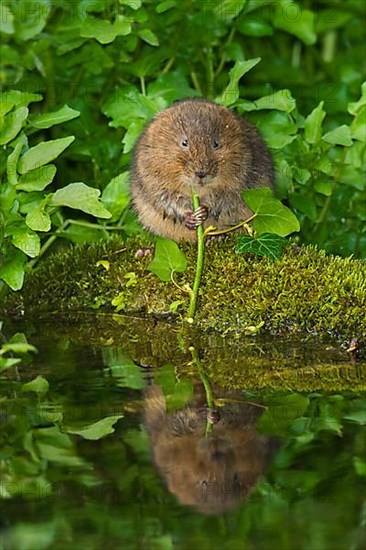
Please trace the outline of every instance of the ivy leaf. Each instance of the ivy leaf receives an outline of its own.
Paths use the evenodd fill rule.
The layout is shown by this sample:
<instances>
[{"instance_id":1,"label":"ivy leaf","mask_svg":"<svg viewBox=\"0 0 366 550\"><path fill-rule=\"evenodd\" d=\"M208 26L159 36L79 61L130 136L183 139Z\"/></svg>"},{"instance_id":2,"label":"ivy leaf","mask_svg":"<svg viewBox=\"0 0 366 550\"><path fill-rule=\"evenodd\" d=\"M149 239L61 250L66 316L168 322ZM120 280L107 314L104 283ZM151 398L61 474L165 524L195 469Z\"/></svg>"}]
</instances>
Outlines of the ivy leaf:
<instances>
[{"instance_id":1,"label":"ivy leaf","mask_svg":"<svg viewBox=\"0 0 366 550\"><path fill-rule=\"evenodd\" d=\"M248 72L262 60L258 57L245 61L237 61L234 66L229 72L230 81L228 85L221 96L217 99L217 102L225 106L233 105L239 97L239 80Z\"/></svg>"},{"instance_id":2,"label":"ivy leaf","mask_svg":"<svg viewBox=\"0 0 366 550\"><path fill-rule=\"evenodd\" d=\"M176 243L168 239L158 238L156 244L154 257L152 261L148 266L148 270L152 272L162 280L167 282L171 280L171 276L172 272L184 272L187 266L187 261L185 256Z\"/></svg>"},{"instance_id":3,"label":"ivy leaf","mask_svg":"<svg viewBox=\"0 0 366 550\"><path fill-rule=\"evenodd\" d=\"M70 184L63 188L56 191L53 195L50 204L57 206L65 206L82 211L93 216L103 218L111 218L111 213L104 207L99 198L101 190L92 188L81 182L76 182Z\"/></svg>"},{"instance_id":4,"label":"ivy leaf","mask_svg":"<svg viewBox=\"0 0 366 550\"><path fill-rule=\"evenodd\" d=\"M293 232L299 231L300 227L299 222L293 212L274 197L270 188L264 186L264 188L244 190L242 194L245 202L250 209L257 215L253 222L253 226L258 236L266 233L274 233L283 237Z\"/></svg>"},{"instance_id":5,"label":"ivy leaf","mask_svg":"<svg viewBox=\"0 0 366 550\"><path fill-rule=\"evenodd\" d=\"M56 111L39 115L34 117L30 119L30 122L33 127L40 129L44 129L49 128L53 126L73 119L79 116L80 112L71 108L68 105L64 105L62 108Z\"/></svg>"},{"instance_id":6,"label":"ivy leaf","mask_svg":"<svg viewBox=\"0 0 366 550\"><path fill-rule=\"evenodd\" d=\"M58 156L74 141L75 137L73 136L69 136L67 137L43 142L31 148L21 156L18 165L18 169L21 174L24 174L47 164Z\"/></svg>"},{"instance_id":7,"label":"ivy leaf","mask_svg":"<svg viewBox=\"0 0 366 550\"><path fill-rule=\"evenodd\" d=\"M114 432L114 428L112 427L119 419L124 416L121 414L117 414L103 419L91 424L82 427L77 429L71 427L63 426L64 429L67 433L79 435L85 439L92 440L98 440Z\"/></svg>"},{"instance_id":8,"label":"ivy leaf","mask_svg":"<svg viewBox=\"0 0 366 550\"><path fill-rule=\"evenodd\" d=\"M239 236L236 251L238 253L253 253L259 256L266 257L273 259L278 259L281 257L283 248L287 244L287 240L283 237L272 233L265 233L256 238L246 235Z\"/></svg>"},{"instance_id":9,"label":"ivy leaf","mask_svg":"<svg viewBox=\"0 0 366 550\"><path fill-rule=\"evenodd\" d=\"M305 138L308 143L312 144L317 143L321 139L322 129L322 123L324 119L326 114L323 108L324 103L322 100L317 107L309 114L305 121Z\"/></svg>"}]
</instances>

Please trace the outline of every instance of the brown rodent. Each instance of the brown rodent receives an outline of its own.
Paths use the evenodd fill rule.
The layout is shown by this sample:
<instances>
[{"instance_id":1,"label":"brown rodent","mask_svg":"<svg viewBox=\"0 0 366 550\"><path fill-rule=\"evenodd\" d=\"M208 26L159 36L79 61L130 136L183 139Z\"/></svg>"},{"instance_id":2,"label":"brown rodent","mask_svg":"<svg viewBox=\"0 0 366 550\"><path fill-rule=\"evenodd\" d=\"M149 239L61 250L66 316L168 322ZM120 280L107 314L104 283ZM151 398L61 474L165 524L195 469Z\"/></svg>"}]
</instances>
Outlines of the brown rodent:
<instances>
[{"instance_id":1,"label":"brown rodent","mask_svg":"<svg viewBox=\"0 0 366 550\"><path fill-rule=\"evenodd\" d=\"M204 227L212 225L220 229L224 229L246 219L251 213L244 203L241 195L242 189L271 186L273 182L273 167L270 155L258 132L252 125L224 107L208 101L194 99L179 102L159 113L145 128L135 147L131 178L131 188L133 204L142 225L153 233L177 241L181 240L196 241L196 226L203 220ZM192 189L200 198L201 208L197 213L192 213Z\"/></svg>"}]
</instances>

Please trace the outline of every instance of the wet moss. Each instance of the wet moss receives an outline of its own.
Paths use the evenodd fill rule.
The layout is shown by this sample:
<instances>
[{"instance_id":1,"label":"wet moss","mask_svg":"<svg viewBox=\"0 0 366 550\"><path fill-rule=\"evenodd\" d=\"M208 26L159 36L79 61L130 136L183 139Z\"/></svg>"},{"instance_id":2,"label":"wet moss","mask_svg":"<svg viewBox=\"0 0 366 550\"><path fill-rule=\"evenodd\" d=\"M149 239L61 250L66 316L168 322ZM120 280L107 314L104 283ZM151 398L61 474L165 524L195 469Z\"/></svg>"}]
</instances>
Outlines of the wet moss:
<instances>
[{"instance_id":1,"label":"wet moss","mask_svg":"<svg viewBox=\"0 0 366 550\"><path fill-rule=\"evenodd\" d=\"M366 342L366 261L330 256L312 246L300 247L290 244L279 261L235 253L235 237L220 241L216 241L207 246L196 326L201 329L244 334L263 323L261 332L311 332L317 334L328 333L345 340L357 338L362 342ZM12 314L21 310L28 314L45 312L112 311L169 316L181 320L188 309L189 297L172 283L163 282L146 269L151 258L135 259L136 250L152 244L147 236L126 242L116 239L83 246L77 246L51 256L28 274L22 291L9 297L6 310ZM175 275L175 282L181 286L193 283L196 251L194 245L184 244L182 248L187 256L188 267L185 273ZM170 306L178 301L178 311L173 314Z\"/></svg>"}]
</instances>

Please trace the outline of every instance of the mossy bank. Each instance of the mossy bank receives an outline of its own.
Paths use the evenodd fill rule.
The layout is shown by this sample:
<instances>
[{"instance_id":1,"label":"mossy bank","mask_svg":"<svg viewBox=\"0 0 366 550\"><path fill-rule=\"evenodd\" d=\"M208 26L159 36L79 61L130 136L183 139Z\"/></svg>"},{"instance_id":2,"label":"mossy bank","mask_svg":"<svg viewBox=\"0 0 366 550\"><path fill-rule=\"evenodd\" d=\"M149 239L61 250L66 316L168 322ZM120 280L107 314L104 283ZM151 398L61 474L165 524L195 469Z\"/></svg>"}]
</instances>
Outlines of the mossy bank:
<instances>
[{"instance_id":1,"label":"mossy bank","mask_svg":"<svg viewBox=\"0 0 366 550\"><path fill-rule=\"evenodd\" d=\"M216 241L206 247L205 267L201 287L199 305L195 321L198 328L247 334L259 327L262 332L304 331L319 334L327 333L346 341L356 337L363 344L366 340L366 261L329 256L313 247L288 246L280 260L273 260L235 253L235 237L223 241ZM127 242L116 239L83 246L76 246L52 255L27 275L22 291L8 297L6 308L8 314L24 313L29 314L72 312L94 310L163 316L168 315L180 321L186 314L190 297L184 291L185 285L193 285L196 251L194 244L182 246L188 261L187 270L182 274L175 274L175 282L164 282L148 270L151 257L135 258L136 250L151 245L150 240L138 238Z\"/></svg>"}]
</instances>

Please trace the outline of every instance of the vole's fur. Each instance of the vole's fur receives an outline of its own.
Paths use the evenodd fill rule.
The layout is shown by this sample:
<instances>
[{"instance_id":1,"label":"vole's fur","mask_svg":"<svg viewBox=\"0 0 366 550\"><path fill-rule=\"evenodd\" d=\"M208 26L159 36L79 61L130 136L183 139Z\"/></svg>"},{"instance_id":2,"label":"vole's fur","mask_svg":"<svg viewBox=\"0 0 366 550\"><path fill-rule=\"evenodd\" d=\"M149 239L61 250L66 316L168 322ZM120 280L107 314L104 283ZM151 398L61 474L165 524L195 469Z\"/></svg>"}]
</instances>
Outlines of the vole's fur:
<instances>
[{"instance_id":1,"label":"vole's fur","mask_svg":"<svg viewBox=\"0 0 366 550\"><path fill-rule=\"evenodd\" d=\"M257 130L249 123L226 108L205 100L186 100L175 104L161 112L148 124L137 143L134 152L131 181L131 189L134 207L143 226L155 234L178 241L182 239L196 241L196 232L185 225L192 214L192 190L199 195L201 204L206 208L207 217L203 227L212 225L222 229L240 222L250 215L250 211L243 202L241 195L243 189L273 185L273 168L270 155Z\"/></svg>"}]
</instances>

